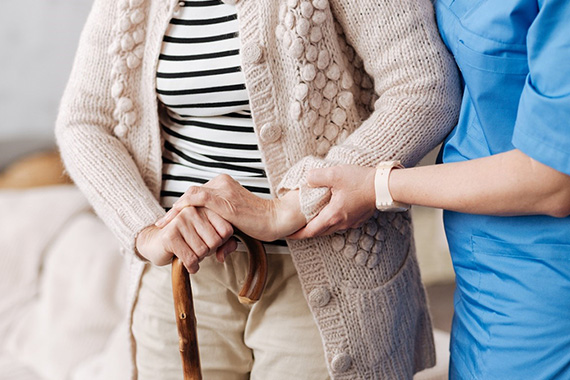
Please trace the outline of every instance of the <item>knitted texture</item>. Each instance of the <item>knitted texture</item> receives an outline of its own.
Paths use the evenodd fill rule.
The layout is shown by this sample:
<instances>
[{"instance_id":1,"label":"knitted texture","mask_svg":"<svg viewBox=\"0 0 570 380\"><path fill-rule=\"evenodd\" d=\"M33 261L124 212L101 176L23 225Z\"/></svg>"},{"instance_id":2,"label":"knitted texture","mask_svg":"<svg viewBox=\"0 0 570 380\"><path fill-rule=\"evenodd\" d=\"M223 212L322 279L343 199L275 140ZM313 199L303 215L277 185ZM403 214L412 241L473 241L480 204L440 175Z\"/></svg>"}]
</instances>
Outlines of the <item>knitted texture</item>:
<instances>
[{"instance_id":1,"label":"knitted texture","mask_svg":"<svg viewBox=\"0 0 570 380\"><path fill-rule=\"evenodd\" d=\"M301 209L309 221L330 199L329 190L307 188L304 177L309 169L340 164L375 166L379 161L397 159L410 167L444 138L456 121L460 100L459 83L454 63L439 38L430 0L343 1L339 0L232 0L237 6L242 44L242 58L255 128L273 195L280 196L293 189L300 189ZM62 101L56 129L58 142L69 173L128 252L132 253L136 234L164 213L158 202L161 179L161 146L155 85L156 69L162 38L178 2L171 0L97 0L83 33L71 77ZM288 242L311 311L321 334L332 379L410 379L414 373L435 363L430 320L415 254L409 214L378 213L362 227L328 237ZM133 303L142 267L133 254L131 296Z\"/></svg>"}]
</instances>

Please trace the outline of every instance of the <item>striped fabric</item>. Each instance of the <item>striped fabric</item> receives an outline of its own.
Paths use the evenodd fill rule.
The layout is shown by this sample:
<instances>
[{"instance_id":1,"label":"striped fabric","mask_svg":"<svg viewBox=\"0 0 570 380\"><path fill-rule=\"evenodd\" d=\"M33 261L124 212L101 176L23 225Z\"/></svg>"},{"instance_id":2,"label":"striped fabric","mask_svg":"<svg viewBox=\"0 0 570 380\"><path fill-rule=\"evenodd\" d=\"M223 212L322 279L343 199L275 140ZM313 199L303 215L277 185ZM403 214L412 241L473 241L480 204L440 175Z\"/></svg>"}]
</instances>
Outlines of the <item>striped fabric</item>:
<instances>
[{"instance_id":1,"label":"striped fabric","mask_svg":"<svg viewBox=\"0 0 570 380\"><path fill-rule=\"evenodd\" d=\"M271 198L269 187L253 127L244 75L241 70L239 27L235 8L218 0L186 1L172 19L164 37L158 65L156 83L158 99L165 107L160 116L162 135L164 139L163 156L163 182L161 194L161 205L168 209L191 185L200 185L223 173L230 175L246 188L261 197ZM266 244L267 251L273 253L288 253L285 241Z\"/></svg>"}]
</instances>

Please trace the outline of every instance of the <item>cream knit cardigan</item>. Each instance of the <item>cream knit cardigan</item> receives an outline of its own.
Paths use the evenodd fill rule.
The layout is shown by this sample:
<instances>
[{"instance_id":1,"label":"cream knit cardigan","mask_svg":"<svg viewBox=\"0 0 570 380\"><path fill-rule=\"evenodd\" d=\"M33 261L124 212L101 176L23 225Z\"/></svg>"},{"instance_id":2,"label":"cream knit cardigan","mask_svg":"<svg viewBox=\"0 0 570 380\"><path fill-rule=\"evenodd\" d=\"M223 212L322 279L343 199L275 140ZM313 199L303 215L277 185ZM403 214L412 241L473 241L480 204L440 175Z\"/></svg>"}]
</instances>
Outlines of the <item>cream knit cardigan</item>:
<instances>
[{"instance_id":1,"label":"cream knit cardigan","mask_svg":"<svg viewBox=\"0 0 570 380\"><path fill-rule=\"evenodd\" d=\"M459 84L454 62L440 41L430 0L224 0L237 6L242 44L242 60L256 132L273 193L277 197L292 189L300 189L301 208L309 221L326 203L330 194L324 189L308 189L303 182L307 169L344 163L374 167L379 161L397 159L410 167L444 138L455 123L459 107ZM96 0L82 35L72 73L64 95L55 132L67 170L131 257L130 304L134 304L144 263L132 253L136 234L165 213L157 201L161 186L161 143L155 82L157 62L165 29L179 6L176 0ZM415 372L435 364L430 318L417 264L408 213L378 213L362 227L328 237L288 242L307 300L320 331L330 374L333 379L410 379Z\"/></svg>"}]
</instances>

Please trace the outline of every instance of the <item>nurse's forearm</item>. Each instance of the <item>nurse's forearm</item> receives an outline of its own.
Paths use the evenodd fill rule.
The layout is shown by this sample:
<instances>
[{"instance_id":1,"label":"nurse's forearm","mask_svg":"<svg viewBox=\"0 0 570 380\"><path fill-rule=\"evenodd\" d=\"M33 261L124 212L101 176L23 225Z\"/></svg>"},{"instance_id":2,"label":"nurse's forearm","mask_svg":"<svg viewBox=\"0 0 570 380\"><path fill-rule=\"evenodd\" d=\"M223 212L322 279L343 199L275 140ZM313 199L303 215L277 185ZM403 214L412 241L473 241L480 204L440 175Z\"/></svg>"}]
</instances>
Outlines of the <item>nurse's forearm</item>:
<instances>
[{"instance_id":1,"label":"nurse's forearm","mask_svg":"<svg viewBox=\"0 0 570 380\"><path fill-rule=\"evenodd\" d=\"M391 171L389 186L393 199L401 202L468 213L498 215L544 214L563 218L570 214L570 177L536 161L518 150L503 153L484 158L463 162L396 170Z\"/></svg>"}]
</instances>

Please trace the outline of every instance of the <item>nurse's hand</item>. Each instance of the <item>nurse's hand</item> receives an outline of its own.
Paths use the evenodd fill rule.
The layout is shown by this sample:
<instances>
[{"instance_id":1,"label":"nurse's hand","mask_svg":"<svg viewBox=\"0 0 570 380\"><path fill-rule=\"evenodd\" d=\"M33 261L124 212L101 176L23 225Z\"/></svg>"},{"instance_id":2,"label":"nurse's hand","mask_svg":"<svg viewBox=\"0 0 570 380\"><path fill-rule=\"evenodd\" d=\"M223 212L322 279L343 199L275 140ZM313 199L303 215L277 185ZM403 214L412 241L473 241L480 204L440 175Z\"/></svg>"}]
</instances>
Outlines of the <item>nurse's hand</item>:
<instances>
[{"instance_id":1,"label":"nurse's hand","mask_svg":"<svg viewBox=\"0 0 570 380\"><path fill-rule=\"evenodd\" d=\"M264 241L272 241L289 235L305 225L306 221L300 210L298 191L292 191L278 199L268 199L260 198L243 187L228 175L220 175L202 186L189 188L186 192L173 206L171 210L157 225L161 226L167 223L188 207L205 207L218 214L237 228L254 238Z\"/></svg>"},{"instance_id":2,"label":"nurse's hand","mask_svg":"<svg viewBox=\"0 0 570 380\"><path fill-rule=\"evenodd\" d=\"M168 222L160 227L152 225L142 230L138 235L136 241L136 248L139 254L154 264L159 266L169 264L174 255L178 257L190 273L196 273L199 269L199 262L204 258L215 253L219 261L223 261L226 255L238 248L236 241L230 238L233 233L232 225L214 212L205 208L187 207Z\"/></svg>"},{"instance_id":3,"label":"nurse's hand","mask_svg":"<svg viewBox=\"0 0 570 380\"><path fill-rule=\"evenodd\" d=\"M375 211L375 198L374 183L375 169L371 168L352 165L344 165L328 168L310 170L307 176L307 184L312 187L328 187L331 191L331 200L303 229L288 237L294 239L300 239L328 235L340 230L359 227L371 217Z\"/></svg>"}]
</instances>

